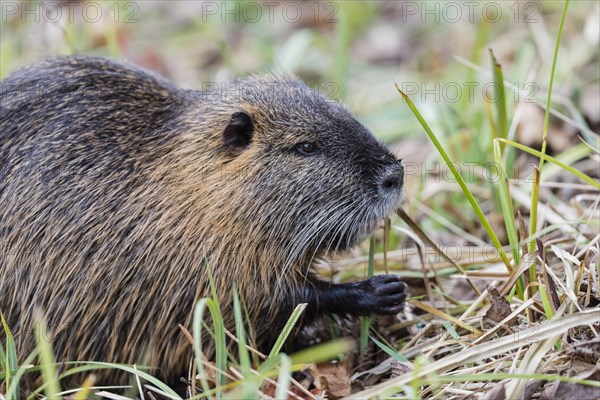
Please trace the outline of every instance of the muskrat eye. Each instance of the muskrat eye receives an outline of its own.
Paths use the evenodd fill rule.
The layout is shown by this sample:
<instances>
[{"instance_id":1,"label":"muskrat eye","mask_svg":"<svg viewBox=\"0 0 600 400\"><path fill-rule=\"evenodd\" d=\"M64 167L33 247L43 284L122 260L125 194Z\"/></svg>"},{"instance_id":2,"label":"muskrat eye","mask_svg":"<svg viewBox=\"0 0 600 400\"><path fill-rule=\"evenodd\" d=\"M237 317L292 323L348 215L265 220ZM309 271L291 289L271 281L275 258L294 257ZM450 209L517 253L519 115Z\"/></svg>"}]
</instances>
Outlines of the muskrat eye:
<instances>
[{"instance_id":1,"label":"muskrat eye","mask_svg":"<svg viewBox=\"0 0 600 400\"><path fill-rule=\"evenodd\" d=\"M315 144L308 142L304 142L297 145L296 146L296 150L301 154L306 156L315 154L317 151L317 147Z\"/></svg>"}]
</instances>

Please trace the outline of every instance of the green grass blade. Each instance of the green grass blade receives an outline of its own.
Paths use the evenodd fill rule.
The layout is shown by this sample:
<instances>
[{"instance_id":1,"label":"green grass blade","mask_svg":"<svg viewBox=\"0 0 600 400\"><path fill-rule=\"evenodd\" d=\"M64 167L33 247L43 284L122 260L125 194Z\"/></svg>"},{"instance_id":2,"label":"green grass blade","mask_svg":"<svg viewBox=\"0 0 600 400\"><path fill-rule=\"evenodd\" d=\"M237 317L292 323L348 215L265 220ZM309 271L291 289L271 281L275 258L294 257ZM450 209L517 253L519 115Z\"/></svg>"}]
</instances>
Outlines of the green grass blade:
<instances>
[{"instance_id":1,"label":"green grass blade","mask_svg":"<svg viewBox=\"0 0 600 400\"><path fill-rule=\"evenodd\" d=\"M398 361L403 362L408 362L409 360L404 356L400 354L394 349L382 342L371 336L370 339L381 349L387 354Z\"/></svg>"},{"instance_id":2,"label":"green grass blade","mask_svg":"<svg viewBox=\"0 0 600 400\"><path fill-rule=\"evenodd\" d=\"M507 174L503 164L503 159L501 146L498 140L494 139L493 144L493 148L495 163L498 170L499 180L496 187L499 193L500 203L506 231L510 246L512 255L515 265L518 265L520 258L520 251L518 233L515 221L515 215L512 202L510 195L510 188ZM519 298L523 299L523 285L520 279L517 282L517 291Z\"/></svg>"},{"instance_id":3,"label":"green grass blade","mask_svg":"<svg viewBox=\"0 0 600 400\"><path fill-rule=\"evenodd\" d=\"M217 375L217 380L220 385L224 385L226 381L225 371L227 367L227 346L225 336L224 324L222 314L219 305L219 300L213 275L211 266L205 253L204 258L208 273L212 296L212 301L206 304L213 319L215 347L215 363L218 370ZM196 326L194 324L194 336L195 342L202 339L196 338L195 334L196 330ZM220 393L217 391L217 398L220 398ZM200 328L198 332L202 332ZM200 318L200 323L203 321Z\"/></svg>"},{"instance_id":4,"label":"green grass blade","mask_svg":"<svg viewBox=\"0 0 600 400\"><path fill-rule=\"evenodd\" d=\"M515 215L510 194L510 189L507 175L502 160L502 152L499 140L494 140L494 158L499 175L499 179L497 187L499 191L501 206L511 250L515 263L518 263L520 259L519 250L519 242L515 219Z\"/></svg>"},{"instance_id":5,"label":"green grass blade","mask_svg":"<svg viewBox=\"0 0 600 400\"><path fill-rule=\"evenodd\" d=\"M10 371L8 367L7 366L7 359L6 354L1 345L0 347L0 380L5 380L8 372Z\"/></svg>"},{"instance_id":6,"label":"green grass blade","mask_svg":"<svg viewBox=\"0 0 600 400\"><path fill-rule=\"evenodd\" d=\"M369 331L371 324L371 319L368 317L361 317L360 320L361 325L360 328L361 331L359 348L361 354L363 354L368 344L369 335ZM368 278L372 277L374 273L374 264L375 244L375 240L373 236L371 236L369 244L368 267L367 274Z\"/></svg>"},{"instance_id":7,"label":"green grass blade","mask_svg":"<svg viewBox=\"0 0 600 400\"><path fill-rule=\"evenodd\" d=\"M298 304L288 319L282 331L279 335L275 343L268 356L269 359L277 355L280 351L287 338L300 317L304 311L307 305L306 303Z\"/></svg>"},{"instance_id":8,"label":"green grass blade","mask_svg":"<svg viewBox=\"0 0 600 400\"><path fill-rule=\"evenodd\" d=\"M548 89L547 105L544 118L543 135L542 145L538 169L541 177L543 169L547 144L547 138L550 112L554 78L560 43L570 0L565 0L563 8L554 50ZM537 229L537 217L539 190L539 180L533 184L530 212L529 236L533 236ZM535 241L531 241L528 245L529 251L534 252L536 245Z\"/></svg>"},{"instance_id":9,"label":"green grass blade","mask_svg":"<svg viewBox=\"0 0 600 400\"><path fill-rule=\"evenodd\" d=\"M15 342L14 337L3 315L0 311L0 319L1 319L6 338L6 351L3 357L3 366L5 370L5 385L10 386L12 378L11 374L18 369L18 362Z\"/></svg>"},{"instance_id":10,"label":"green grass blade","mask_svg":"<svg viewBox=\"0 0 600 400\"><path fill-rule=\"evenodd\" d=\"M96 378L92 375L88 375L82 383L79 389L72 390L68 390L65 392L61 392L61 396L68 394L73 393L72 400L85 400L89 399L92 392L92 388ZM142 393L141 387L138 387L139 392ZM136 374L138 381L139 383L139 376L140 375Z\"/></svg>"},{"instance_id":11,"label":"green grass blade","mask_svg":"<svg viewBox=\"0 0 600 400\"><path fill-rule=\"evenodd\" d=\"M292 364L296 365L299 364L318 363L318 362L330 360L342 354L346 353L355 349L355 345L354 341L347 339L341 339L317 345L305 349L291 355Z\"/></svg>"},{"instance_id":12,"label":"green grass blade","mask_svg":"<svg viewBox=\"0 0 600 400\"><path fill-rule=\"evenodd\" d=\"M281 358L279 376L278 376L276 393L275 396L276 399L288 399L288 392L290 384L291 372L291 362L289 357L284 354L280 354Z\"/></svg>"},{"instance_id":13,"label":"green grass blade","mask_svg":"<svg viewBox=\"0 0 600 400\"><path fill-rule=\"evenodd\" d=\"M504 81L503 71L501 66L497 61L493 53L492 49L489 49L490 58L492 63L494 86L498 88L498 97L495 102L496 114L496 119L495 121L497 137L507 139L510 131L507 110L507 104L506 87ZM505 167L506 174L508 178L512 178L512 176L508 176L508 171L512 170L509 168L514 162L512 149L506 150L503 144L500 149L503 156L502 160Z\"/></svg>"},{"instance_id":14,"label":"green grass blade","mask_svg":"<svg viewBox=\"0 0 600 400\"><path fill-rule=\"evenodd\" d=\"M369 243L369 247L368 264L367 277L370 278L374 275L374 266L375 246L375 239L372 235Z\"/></svg>"},{"instance_id":15,"label":"green grass blade","mask_svg":"<svg viewBox=\"0 0 600 400\"><path fill-rule=\"evenodd\" d=\"M540 284L540 289L539 291L543 306L545 313L547 319L551 319L553 317L554 313L552 306L551 307L550 301L547 295L545 285L543 285L540 281L539 286Z\"/></svg>"},{"instance_id":16,"label":"green grass blade","mask_svg":"<svg viewBox=\"0 0 600 400\"><path fill-rule=\"evenodd\" d=\"M244 326L244 321L242 312L240 304L239 296L236 289L234 289L234 315L236 327L236 335L239 342L238 345L240 364L242 373L244 377L248 377L252 375L251 372L251 366L249 354L248 350L246 346L246 338Z\"/></svg>"},{"instance_id":17,"label":"green grass blade","mask_svg":"<svg viewBox=\"0 0 600 400\"><path fill-rule=\"evenodd\" d=\"M338 2L337 5L339 13L339 19L336 25L336 38L334 70L334 82L336 82L338 86L338 92L335 97L339 100L345 99L346 89L346 82L348 82L349 60L350 53L349 48L352 34L351 27L351 15L350 8L353 5L343 2Z\"/></svg>"},{"instance_id":18,"label":"green grass blade","mask_svg":"<svg viewBox=\"0 0 600 400\"><path fill-rule=\"evenodd\" d=\"M10 385L8 385L8 381L6 381L7 386L6 391L6 398L18 400L20 397L19 382L23 375L33 369L27 367L32 364L33 361L38 354L37 349L33 349L35 350L24 360L22 365L12 376L11 372L11 378Z\"/></svg>"},{"instance_id":19,"label":"green grass blade","mask_svg":"<svg viewBox=\"0 0 600 400\"><path fill-rule=\"evenodd\" d=\"M56 366L56 361L51 344L51 340L48 335L47 326L44 320L41 316L37 316L34 328L36 342L39 355L41 373L46 386L44 391L47 398L51 399L60 398L59 394L61 391Z\"/></svg>"},{"instance_id":20,"label":"green grass blade","mask_svg":"<svg viewBox=\"0 0 600 400\"><path fill-rule=\"evenodd\" d=\"M238 352L241 371L243 378L240 380L241 384L238 390L228 394L239 396L241 398L250 398L258 391L260 384L260 379L252 373L249 353L247 345L244 320L238 292L234 287L233 295L234 303L234 315L236 331L236 336L238 340Z\"/></svg>"},{"instance_id":21,"label":"green grass blade","mask_svg":"<svg viewBox=\"0 0 600 400\"><path fill-rule=\"evenodd\" d=\"M508 130L508 122L506 102L506 98L502 68L496 59L491 49L489 49L489 53L493 68L494 87L498 88L498 96L494 103L496 111L495 130L498 138L507 138Z\"/></svg>"},{"instance_id":22,"label":"green grass blade","mask_svg":"<svg viewBox=\"0 0 600 400\"><path fill-rule=\"evenodd\" d=\"M448 167L457 181L472 207L486 232L495 246L502 260L510 272L512 272L512 266L497 237L466 184L437 138L414 104L406 94L401 91L397 84L396 85L397 89L409 106L413 113L419 121L436 148L446 163Z\"/></svg>"},{"instance_id":23,"label":"green grass blade","mask_svg":"<svg viewBox=\"0 0 600 400\"><path fill-rule=\"evenodd\" d=\"M172 397L179 399L182 398L166 384L149 373L141 370L139 365L135 368L129 364L123 364L92 361L78 361L76 362L67 362L66 365L75 365L75 367L69 369L60 375L61 378L80 373L97 370L110 369L117 369L138 376Z\"/></svg>"},{"instance_id":24,"label":"green grass blade","mask_svg":"<svg viewBox=\"0 0 600 400\"><path fill-rule=\"evenodd\" d=\"M217 374L217 381L221 386L225 385L226 379L224 372L227 367L227 353L223 321L221 313L214 299L203 298L198 303L194 311L193 324L193 331L196 363L202 386L204 390L209 390L210 388L206 379L202 355L202 323L205 309L208 308L212 318L213 322L215 337L216 365L218 369ZM217 398L220 398L220 393L217 393Z\"/></svg>"},{"instance_id":25,"label":"green grass blade","mask_svg":"<svg viewBox=\"0 0 600 400\"><path fill-rule=\"evenodd\" d=\"M441 325L448 333L452 338L458 340L460 339L460 334L459 336L456 330L451 324L449 321L443 321Z\"/></svg>"},{"instance_id":26,"label":"green grass blade","mask_svg":"<svg viewBox=\"0 0 600 400\"><path fill-rule=\"evenodd\" d=\"M567 165L571 165L583 159L593 153L594 153L594 149L589 147L588 143L580 143L565 150L558 155L557 155L556 159ZM544 173L542 177L542 181L548 180L562 170L561 167L553 163L544 163ZM597 144L596 148L600 148L600 139ZM546 161L548 161L548 156L546 156Z\"/></svg>"},{"instance_id":27,"label":"green grass blade","mask_svg":"<svg viewBox=\"0 0 600 400\"><path fill-rule=\"evenodd\" d=\"M544 155L544 160L551 162L578 177L584 181L588 183L598 190L600 190L600 183L595 180L587 175L557 159L548 155ZM542 157L542 153L538 151L531 148L510 140L506 139L498 139L498 140L528 153L540 158ZM529 234L530 239L534 237L535 232Z\"/></svg>"}]
</instances>

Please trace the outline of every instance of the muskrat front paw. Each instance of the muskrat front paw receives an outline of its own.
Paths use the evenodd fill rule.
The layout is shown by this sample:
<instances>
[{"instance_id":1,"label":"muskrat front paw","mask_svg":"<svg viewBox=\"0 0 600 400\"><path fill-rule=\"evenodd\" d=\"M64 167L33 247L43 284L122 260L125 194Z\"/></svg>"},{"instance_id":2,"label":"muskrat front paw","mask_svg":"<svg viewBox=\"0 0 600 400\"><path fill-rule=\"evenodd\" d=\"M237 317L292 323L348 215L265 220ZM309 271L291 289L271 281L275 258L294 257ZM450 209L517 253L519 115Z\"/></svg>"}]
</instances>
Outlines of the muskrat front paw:
<instances>
[{"instance_id":1,"label":"muskrat front paw","mask_svg":"<svg viewBox=\"0 0 600 400\"><path fill-rule=\"evenodd\" d=\"M376 275L362 282L362 288L365 293L366 307L370 308L370 313L381 315L391 315L396 314L402 310L407 296L405 292L407 285L401 281L394 275Z\"/></svg>"}]
</instances>

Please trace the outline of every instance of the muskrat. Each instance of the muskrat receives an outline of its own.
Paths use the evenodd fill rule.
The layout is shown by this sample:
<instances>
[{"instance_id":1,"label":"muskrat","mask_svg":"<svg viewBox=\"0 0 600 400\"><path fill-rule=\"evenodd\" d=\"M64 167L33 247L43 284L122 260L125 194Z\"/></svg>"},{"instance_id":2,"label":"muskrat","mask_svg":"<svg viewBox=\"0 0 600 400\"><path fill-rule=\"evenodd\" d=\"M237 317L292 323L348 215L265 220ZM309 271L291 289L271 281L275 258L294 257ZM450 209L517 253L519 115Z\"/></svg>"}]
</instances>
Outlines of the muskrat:
<instances>
[{"instance_id":1,"label":"muskrat","mask_svg":"<svg viewBox=\"0 0 600 400\"><path fill-rule=\"evenodd\" d=\"M327 313L356 315L397 314L403 307L406 286L395 275L378 275L359 282L335 284L319 280L310 269L313 262L357 245L400 205L404 172L400 161L338 102L327 99L294 77L249 77L220 90L205 92L183 89L161 77L130 64L89 56L53 57L14 72L0 83L0 306L14 334L21 358L34 349L34 309L42 310L58 361L86 360L131 363L144 359L148 365L161 368L156 375L170 380L186 375L192 350L179 325L191 330L193 309L199 299L211 295L209 272L213 277L227 328L233 329L232 296L235 287L245 306L259 343L269 344L298 303L308 303L303 322ZM116 371L105 380L123 381Z\"/></svg>"}]
</instances>

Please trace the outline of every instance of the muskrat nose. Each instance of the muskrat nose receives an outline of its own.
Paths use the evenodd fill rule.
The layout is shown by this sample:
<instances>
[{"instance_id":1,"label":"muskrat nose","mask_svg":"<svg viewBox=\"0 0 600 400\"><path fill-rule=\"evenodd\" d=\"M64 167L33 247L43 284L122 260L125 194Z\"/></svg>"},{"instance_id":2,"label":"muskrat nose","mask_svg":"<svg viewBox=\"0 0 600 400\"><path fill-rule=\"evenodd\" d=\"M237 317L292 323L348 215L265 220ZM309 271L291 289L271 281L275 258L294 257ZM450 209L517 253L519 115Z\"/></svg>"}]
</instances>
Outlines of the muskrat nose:
<instances>
[{"instance_id":1,"label":"muskrat nose","mask_svg":"<svg viewBox=\"0 0 600 400\"><path fill-rule=\"evenodd\" d=\"M402 188L404 175L403 172L403 167L398 162L398 164L388 169L382 179L380 186L383 191L396 191Z\"/></svg>"}]
</instances>

